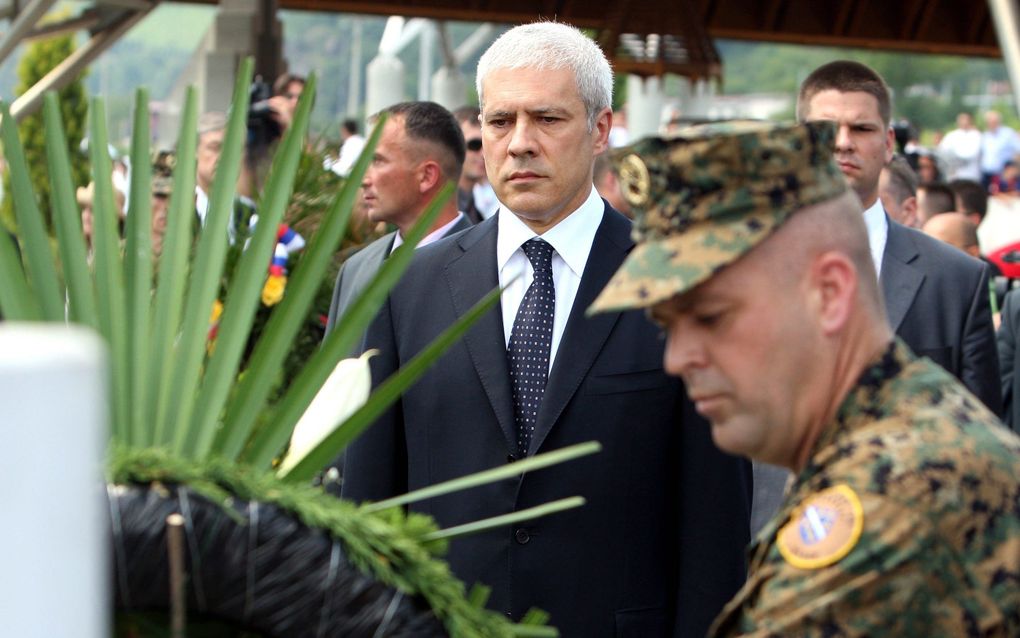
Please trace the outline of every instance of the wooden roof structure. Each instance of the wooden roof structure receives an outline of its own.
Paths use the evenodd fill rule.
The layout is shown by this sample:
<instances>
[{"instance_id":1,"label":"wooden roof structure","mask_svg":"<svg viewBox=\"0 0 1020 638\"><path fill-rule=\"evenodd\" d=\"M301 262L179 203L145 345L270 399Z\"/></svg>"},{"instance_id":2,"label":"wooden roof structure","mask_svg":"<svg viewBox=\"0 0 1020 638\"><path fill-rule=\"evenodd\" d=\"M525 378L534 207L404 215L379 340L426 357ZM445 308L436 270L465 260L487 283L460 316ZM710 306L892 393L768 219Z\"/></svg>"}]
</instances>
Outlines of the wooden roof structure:
<instances>
[{"instance_id":1,"label":"wooden roof structure","mask_svg":"<svg viewBox=\"0 0 1020 638\"><path fill-rule=\"evenodd\" d=\"M447 20L517 24L542 19L556 19L592 31L619 71L648 77L671 73L697 80L721 77L721 62L713 40L721 38L990 57L1002 57L989 2L1019 22L1017 0L600 0L259 0L267 11L275 7L284 9L405 16ZM44 90L62 87L163 0L93 0L79 15L43 26L39 20L58 0L0 0L0 19L10 19L10 26L0 37L0 61L7 57L21 41L52 34L87 29L89 40L11 105L11 113L18 119L38 108ZM1010 24L1010 56L1017 61L1015 83L1020 85L1020 33ZM218 4L220 0L184 0L204 4Z\"/></svg>"},{"instance_id":2,"label":"wooden roof structure","mask_svg":"<svg viewBox=\"0 0 1020 638\"><path fill-rule=\"evenodd\" d=\"M601 0L413 0L278 0L280 8L360 13L482 22L518 23L553 17L580 27L596 29L604 42L603 34L681 34L677 28L701 29L710 37L816 45L871 48L904 51L990 57L1001 57L989 6L982 0Z\"/></svg>"}]
</instances>

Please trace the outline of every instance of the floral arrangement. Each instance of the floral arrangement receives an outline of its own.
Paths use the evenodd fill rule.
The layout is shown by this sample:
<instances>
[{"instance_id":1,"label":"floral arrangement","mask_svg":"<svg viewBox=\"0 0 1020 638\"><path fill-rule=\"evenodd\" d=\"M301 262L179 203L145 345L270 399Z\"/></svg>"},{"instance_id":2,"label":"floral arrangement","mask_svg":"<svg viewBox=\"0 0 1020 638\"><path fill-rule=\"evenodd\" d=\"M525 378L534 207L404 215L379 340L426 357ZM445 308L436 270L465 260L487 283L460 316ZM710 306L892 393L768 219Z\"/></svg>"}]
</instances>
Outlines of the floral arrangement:
<instances>
[{"instance_id":1,"label":"floral arrangement","mask_svg":"<svg viewBox=\"0 0 1020 638\"><path fill-rule=\"evenodd\" d=\"M3 105L0 135L10 169L20 253L12 243L0 240L0 311L9 320L77 323L95 329L109 345L111 435L107 470L118 606L124 614L146 608L146 592L160 591L173 556L162 550L170 532L163 513L171 511L184 522L191 587L176 608L217 613L242 627L276 635L389 635L395 617L407 618L404 635L429 635L411 615L423 609L441 633L457 636L552 636L544 614L535 610L518 625L484 609L485 588L466 590L439 559L449 539L582 505L576 497L443 531L426 517L404 513L407 503L514 476L599 450L595 443L568 448L382 502L356 506L325 494L311 480L482 315L498 304L499 290L493 291L369 397L368 357L343 361L410 261L415 244L426 234L444 199L433 203L336 328L307 358L281 391L279 375L326 276L350 220L358 184L381 132L378 125L347 183L334 195L289 274L276 262L265 275L281 244L290 252L298 237L281 224L293 192L316 81L311 77L272 164L254 229L240 253L224 295L220 291L228 253L228 224L242 155L252 62L246 60L239 74L206 222L192 248L197 100L189 91L183 113L164 237L156 263L151 238L148 95L138 91L131 154L133 167L124 242L120 242L102 100L92 100L89 116L94 195L93 258L88 260L56 96L46 95L44 113L56 242L52 242L35 199L14 121ZM249 338L261 307L271 310L254 343ZM312 593L291 602L283 592L299 586ZM337 591L354 610L338 610ZM210 347L210 316L214 324L214 346Z\"/></svg>"}]
</instances>

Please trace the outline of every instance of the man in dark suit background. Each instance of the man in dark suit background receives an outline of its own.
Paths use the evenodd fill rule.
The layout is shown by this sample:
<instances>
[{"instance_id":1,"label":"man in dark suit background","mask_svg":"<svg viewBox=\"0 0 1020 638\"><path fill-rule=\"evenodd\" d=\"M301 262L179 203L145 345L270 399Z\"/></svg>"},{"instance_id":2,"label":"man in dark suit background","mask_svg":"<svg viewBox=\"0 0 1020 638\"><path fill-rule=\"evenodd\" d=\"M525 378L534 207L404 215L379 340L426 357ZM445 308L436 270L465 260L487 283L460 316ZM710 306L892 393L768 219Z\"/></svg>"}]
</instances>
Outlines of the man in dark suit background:
<instances>
[{"instance_id":1,"label":"man in dark suit background","mask_svg":"<svg viewBox=\"0 0 1020 638\"><path fill-rule=\"evenodd\" d=\"M360 250L343 264L337 278L328 317L327 332L333 328L337 321L379 270L383 262L402 242L402 237L418 220L446 182L458 183L465 156L465 143L459 126L452 114L440 105L430 102L405 102L383 109L389 116L371 162L362 181L362 199L366 214L373 223L384 222L398 226L396 230L387 234ZM436 219L429 233L418 243L421 247L471 226L471 222L459 211L456 198L450 198Z\"/></svg>"},{"instance_id":2,"label":"man in dark suit background","mask_svg":"<svg viewBox=\"0 0 1020 638\"><path fill-rule=\"evenodd\" d=\"M598 440L604 445L600 454L528 475L413 505L447 527L579 494L587 499L586 506L526 523L452 541L447 558L454 572L469 585L479 581L492 588L488 604L518 621L532 606L546 609L563 636L699 636L744 579L743 549L748 537L749 472L746 462L718 453L680 385L662 370L663 344L659 332L636 311L586 318L584 313L632 247L629 221L602 201L592 187L593 159L606 149L611 122L612 71L600 49L578 30L563 24L539 23L518 27L504 34L481 58L477 74L486 170L500 200L499 213L469 230L422 249L368 331L364 346L381 351L372 361L373 383L381 382L496 286L506 286L499 309L486 314L393 408L348 449L343 495L356 500L375 500L583 441Z\"/></svg>"},{"instance_id":3,"label":"man in dark suit background","mask_svg":"<svg viewBox=\"0 0 1020 638\"><path fill-rule=\"evenodd\" d=\"M1020 393L1020 349L1017 345L1020 332L1020 291L1014 290L1005 295L1001 313L1001 324L997 333L997 344L1000 369L1002 374L1001 386L1003 397L1003 421L1015 432L1020 432L1020 403L1017 399Z\"/></svg>"},{"instance_id":4,"label":"man in dark suit background","mask_svg":"<svg viewBox=\"0 0 1020 638\"><path fill-rule=\"evenodd\" d=\"M927 356L956 376L995 413L1002 411L995 338L990 309L987 266L916 230L902 226L888 217L878 197L879 177L883 167L893 158L894 134L890 126L891 100L888 88L879 75L865 65L850 61L836 61L817 68L801 85L796 112L800 121L833 120L838 126L835 154L838 164L863 205L866 225L889 321L895 333L919 356Z\"/></svg>"},{"instance_id":5,"label":"man in dark suit background","mask_svg":"<svg viewBox=\"0 0 1020 638\"><path fill-rule=\"evenodd\" d=\"M878 276L888 320L895 334L919 356L927 356L961 380L968 389L997 414L1002 410L995 337L990 310L987 267L981 262L918 231L891 219L878 195L881 172L894 156L895 138L890 123L892 106L889 90L882 78L866 65L851 61L835 61L819 67L805 79L798 94L797 117L799 121L831 120L838 126L834 158L862 204L872 257ZM757 526L770 519L779 506L788 474L784 469L754 463L755 497L753 520Z\"/></svg>"}]
</instances>

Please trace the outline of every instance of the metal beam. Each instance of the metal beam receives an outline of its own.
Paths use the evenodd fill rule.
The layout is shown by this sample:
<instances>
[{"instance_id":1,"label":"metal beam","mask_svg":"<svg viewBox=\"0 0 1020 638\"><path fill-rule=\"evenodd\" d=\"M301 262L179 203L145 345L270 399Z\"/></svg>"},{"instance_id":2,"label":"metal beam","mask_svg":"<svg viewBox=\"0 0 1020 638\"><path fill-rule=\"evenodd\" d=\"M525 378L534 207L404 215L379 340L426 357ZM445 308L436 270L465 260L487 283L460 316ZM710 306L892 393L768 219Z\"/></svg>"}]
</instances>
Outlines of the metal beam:
<instances>
[{"instance_id":1,"label":"metal beam","mask_svg":"<svg viewBox=\"0 0 1020 638\"><path fill-rule=\"evenodd\" d=\"M26 7L17 14L8 30L0 41L0 64L4 61L29 32L33 29L40 19L52 6L56 0L32 0Z\"/></svg>"},{"instance_id":2,"label":"metal beam","mask_svg":"<svg viewBox=\"0 0 1020 638\"><path fill-rule=\"evenodd\" d=\"M24 36L24 41L29 41L37 39L48 38L75 32L82 30L90 30L96 27L101 21L101 16L93 9L88 9L77 17L71 18L57 22L40 25Z\"/></svg>"},{"instance_id":3,"label":"metal beam","mask_svg":"<svg viewBox=\"0 0 1020 638\"><path fill-rule=\"evenodd\" d=\"M450 35L449 35L445 21L437 21L435 25L438 44L443 61L442 66L449 68L458 68L455 55L452 48Z\"/></svg>"},{"instance_id":4,"label":"metal beam","mask_svg":"<svg viewBox=\"0 0 1020 638\"><path fill-rule=\"evenodd\" d=\"M1000 47L1012 86L1014 98L1014 109L1020 114L1020 22L1020 11L1018 11L1017 0L988 0L988 5L991 13Z\"/></svg>"},{"instance_id":5,"label":"metal beam","mask_svg":"<svg viewBox=\"0 0 1020 638\"><path fill-rule=\"evenodd\" d=\"M458 67L462 65L482 47L488 44L494 31L494 25L491 23L483 23L457 46L453 54Z\"/></svg>"},{"instance_id":6,"label":"metal beam","mask_svg":"<svg viewBox=\"0 0 1020 638\"><path fill-rule=\"evenodd\" d=\"M41 106L43 94L49 90L59 90L68 85L80 72L100 55L119 40L122 35L148 14L155 4L142 11L127 11L120 17L113 20L101 30L94 32L89 41L75 51L11 104L10 113L17 121L37 111Z\"/></svg>"}]
</instances>

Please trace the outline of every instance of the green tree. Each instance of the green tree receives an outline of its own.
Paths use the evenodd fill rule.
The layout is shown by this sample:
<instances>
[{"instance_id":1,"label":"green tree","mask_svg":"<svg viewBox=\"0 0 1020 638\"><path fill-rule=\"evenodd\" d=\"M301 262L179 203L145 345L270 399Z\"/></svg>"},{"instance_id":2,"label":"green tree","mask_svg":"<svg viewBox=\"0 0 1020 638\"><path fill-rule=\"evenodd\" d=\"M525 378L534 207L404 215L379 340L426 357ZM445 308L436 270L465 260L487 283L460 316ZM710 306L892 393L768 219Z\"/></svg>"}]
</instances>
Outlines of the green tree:
<instances>
[{"instance_id":1,"label":"green tree","mask_svg":"<svg viewBox=\"0 0 1020 638\"><path fill-rule=\"evenodd\" d=\"M84 186L88 181L88 164L86 156L78 150L84 135L87 119L87 99L83 80L81 76L58 93L72 164L72 176L77 186ZM20 96L72 53L76 48L73 36L66 35L33 42L29 44L18 65L19 83L15 93ZM38 203L47 223L51 224L50 203L50 192L45 151L44 131L41 112L26 117L19 123L19 131L32 181L36 190ZM13 206L11 197L5 197L0 212L5 222L13 226ZM10 193L10 175L6 170L3 177L4 193Z\"/></svg>"}]
</instances>

